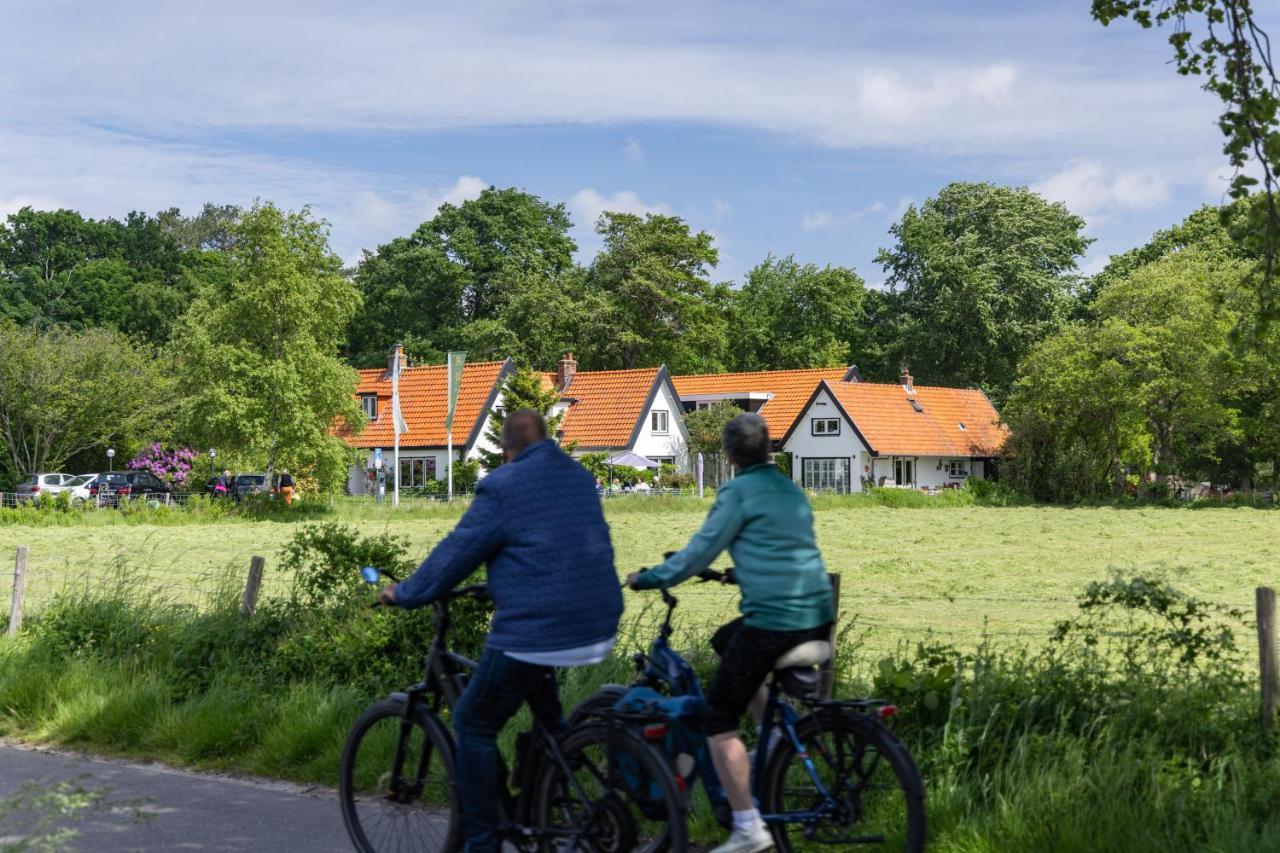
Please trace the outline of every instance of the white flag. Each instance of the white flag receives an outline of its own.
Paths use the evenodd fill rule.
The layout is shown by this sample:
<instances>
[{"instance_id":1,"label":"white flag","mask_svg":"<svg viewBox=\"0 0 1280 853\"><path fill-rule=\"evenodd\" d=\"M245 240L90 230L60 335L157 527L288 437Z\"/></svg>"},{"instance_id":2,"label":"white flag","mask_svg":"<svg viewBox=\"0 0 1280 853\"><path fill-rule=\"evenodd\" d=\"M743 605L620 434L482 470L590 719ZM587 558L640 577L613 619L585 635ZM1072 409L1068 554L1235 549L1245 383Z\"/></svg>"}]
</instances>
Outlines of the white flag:
<instances>
[{"instance_id":1,"label":"white flag","mask_svg":"<svg viewBox=\"0 0 1280 853\"><path fill-rule=\"evenodd\" d=\"M396 436L407 433L408 428L401 411L399 392L399 385L398 381L401 368L399 359L396 359L393 366L392 379L393 390L392 397L392 409L394 429Z\"/></svg>"}]
</instances>

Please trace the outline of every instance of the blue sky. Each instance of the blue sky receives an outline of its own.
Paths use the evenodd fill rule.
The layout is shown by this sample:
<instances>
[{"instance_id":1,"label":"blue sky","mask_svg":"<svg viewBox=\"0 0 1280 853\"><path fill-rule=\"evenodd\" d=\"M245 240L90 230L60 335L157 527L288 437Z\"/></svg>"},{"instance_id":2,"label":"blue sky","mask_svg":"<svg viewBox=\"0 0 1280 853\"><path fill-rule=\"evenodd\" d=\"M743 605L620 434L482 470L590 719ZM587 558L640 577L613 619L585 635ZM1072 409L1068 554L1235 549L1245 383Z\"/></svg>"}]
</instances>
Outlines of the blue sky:
<instances>
[{"instance_id":1,"label":"blue sky","mask_svg":"<svg viewBox=\"0 0 1280 853\"><path fill-rule=\"evenodd\" d=\"M1034 187L1085 217L1096 242L1082 266L1089 272L1207 201L1221 200L1225 174L1213 100L1170 68L1166 32L1142 32L1126 21L1104 29L1089 18L1089 0L982 2L515 2L133 2L122 4L7 1L0 36L0 215L22 206L71 207L96 216L266 198L291 207L309 204L332 224L331 244L347 261L428 219L440 203L474 197L485 185L516 186L568 205L585 260L597 245L590 225L602 209L673 212L716 235L722 258L716 277L736 281L768 253L854 267L873 285L884 278L873 259L905 205L921 202L951 180L986 180ZM1263 26L1280 19L1275 2L1257 4Z\"/></svg>"}]
</instances>

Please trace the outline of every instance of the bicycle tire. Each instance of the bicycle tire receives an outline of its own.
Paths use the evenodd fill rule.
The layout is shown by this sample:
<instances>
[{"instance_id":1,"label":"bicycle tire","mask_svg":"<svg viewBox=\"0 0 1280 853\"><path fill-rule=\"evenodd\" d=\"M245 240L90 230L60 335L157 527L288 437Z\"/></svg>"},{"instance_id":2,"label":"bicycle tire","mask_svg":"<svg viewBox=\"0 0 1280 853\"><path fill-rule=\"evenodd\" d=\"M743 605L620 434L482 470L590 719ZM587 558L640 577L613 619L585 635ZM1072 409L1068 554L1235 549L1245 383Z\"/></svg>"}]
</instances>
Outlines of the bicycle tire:
<instances>
[{"instance_id":1,"label":"bicycle tire","mask_svg":"<svg viewBox=\"0 0 1280 853\"><path fill-rule=\"evenodd\" d=\"M597 853L655 853L666 850L687 850L687 798L677 784L676 776L664 754L630 729L616 727L604 720L590 720L571 727L559 740L566 763L596 810L594 825L584 825L581 797L568 784L561 767L554 761L544 760L535 779L531 814L535 827L583 831L587 848Z\"/></svg>"},{"instance_id":2,"label":"bicycle tire","mask_svg":"<svg viewBox=\"0 0 1280 853\"><path fill-rule=\"evenodd\" d=\"M925 790L919 771L904 745L882 722L868 715L832 709L810 714L796 723L797 735L838 805L838 811L828 818L806 822L770 822L778 853L836 845L877 844L879 849L921 853L926 839ZM790 739L785 737L774 747L768 761L762 791L762 807L766 815L798 814L815 808L824 801ZM870 778L880 770L887 770L874 780ZM880 792L868 797L867 791Z\"/></svg>"},{"instance_id":3,"label":"bicycle tire","mask_svg":"<svg viewBox=\"0 0 1280 853\"><path fill-rule=\"evenodd\" d=\"M440 720L423 705L416 710L404 767L423 788L411 802L397 802L386 797L405 699L390 696L368 707L350 728L341 757L339 793L344 824L355 848L362 853L381 853L408 848L432 853L460 849L462 833L454 776L454 743Z\"/></svg>"}]
</instances>

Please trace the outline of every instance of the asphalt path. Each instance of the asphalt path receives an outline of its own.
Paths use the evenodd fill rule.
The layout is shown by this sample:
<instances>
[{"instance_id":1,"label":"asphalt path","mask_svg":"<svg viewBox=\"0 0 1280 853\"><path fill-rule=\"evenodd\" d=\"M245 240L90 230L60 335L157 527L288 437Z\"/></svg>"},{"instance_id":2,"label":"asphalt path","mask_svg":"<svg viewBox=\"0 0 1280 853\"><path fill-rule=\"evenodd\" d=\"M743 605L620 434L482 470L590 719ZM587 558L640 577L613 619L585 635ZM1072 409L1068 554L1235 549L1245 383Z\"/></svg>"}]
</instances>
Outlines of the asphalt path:
<instances>
[{"instance_id":1,"label":"asphalt path","mask_svg":"<svg viewBox=\"0 0 1280 853\"><path fill-rule=\"evenodd\" d=\"M69 782L103 793L110 808L81 816L70 825L78 833L69 844L71 850L110 853L133 851L313 851L323 853L352 850L343 826L335 791L330 789L180 770L161 765L101 758L0 743L0 799L10 797L28 782L40 786ZM0 837L14 825L11 815L0 829Z\"/></svg>"}]
</instances>

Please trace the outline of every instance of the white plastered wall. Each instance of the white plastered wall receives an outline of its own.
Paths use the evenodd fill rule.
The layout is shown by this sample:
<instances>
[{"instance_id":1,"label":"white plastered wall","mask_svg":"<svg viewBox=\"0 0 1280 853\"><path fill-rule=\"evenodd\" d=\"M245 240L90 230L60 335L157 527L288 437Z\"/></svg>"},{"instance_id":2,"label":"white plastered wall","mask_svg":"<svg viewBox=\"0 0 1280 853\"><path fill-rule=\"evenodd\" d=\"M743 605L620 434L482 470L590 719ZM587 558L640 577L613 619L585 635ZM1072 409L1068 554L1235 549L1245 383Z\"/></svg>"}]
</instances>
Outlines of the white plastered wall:
<instances>
[{"instance_id":1,"label":"white plastered wall","mask_svg":"<svg viewBox=\"0 0 1280 853\"><path fill-rule=\"evenodd\" d=\"M687 434L684 427L682 406L667 384L662 383L650 406L644 413L640 432L631 450L647 458L673 457L678 470L685 472L690 471ZM664 434L654 432L652 414L656 409L668 412L668 431Z\"/></svg>"}]
</instances>

